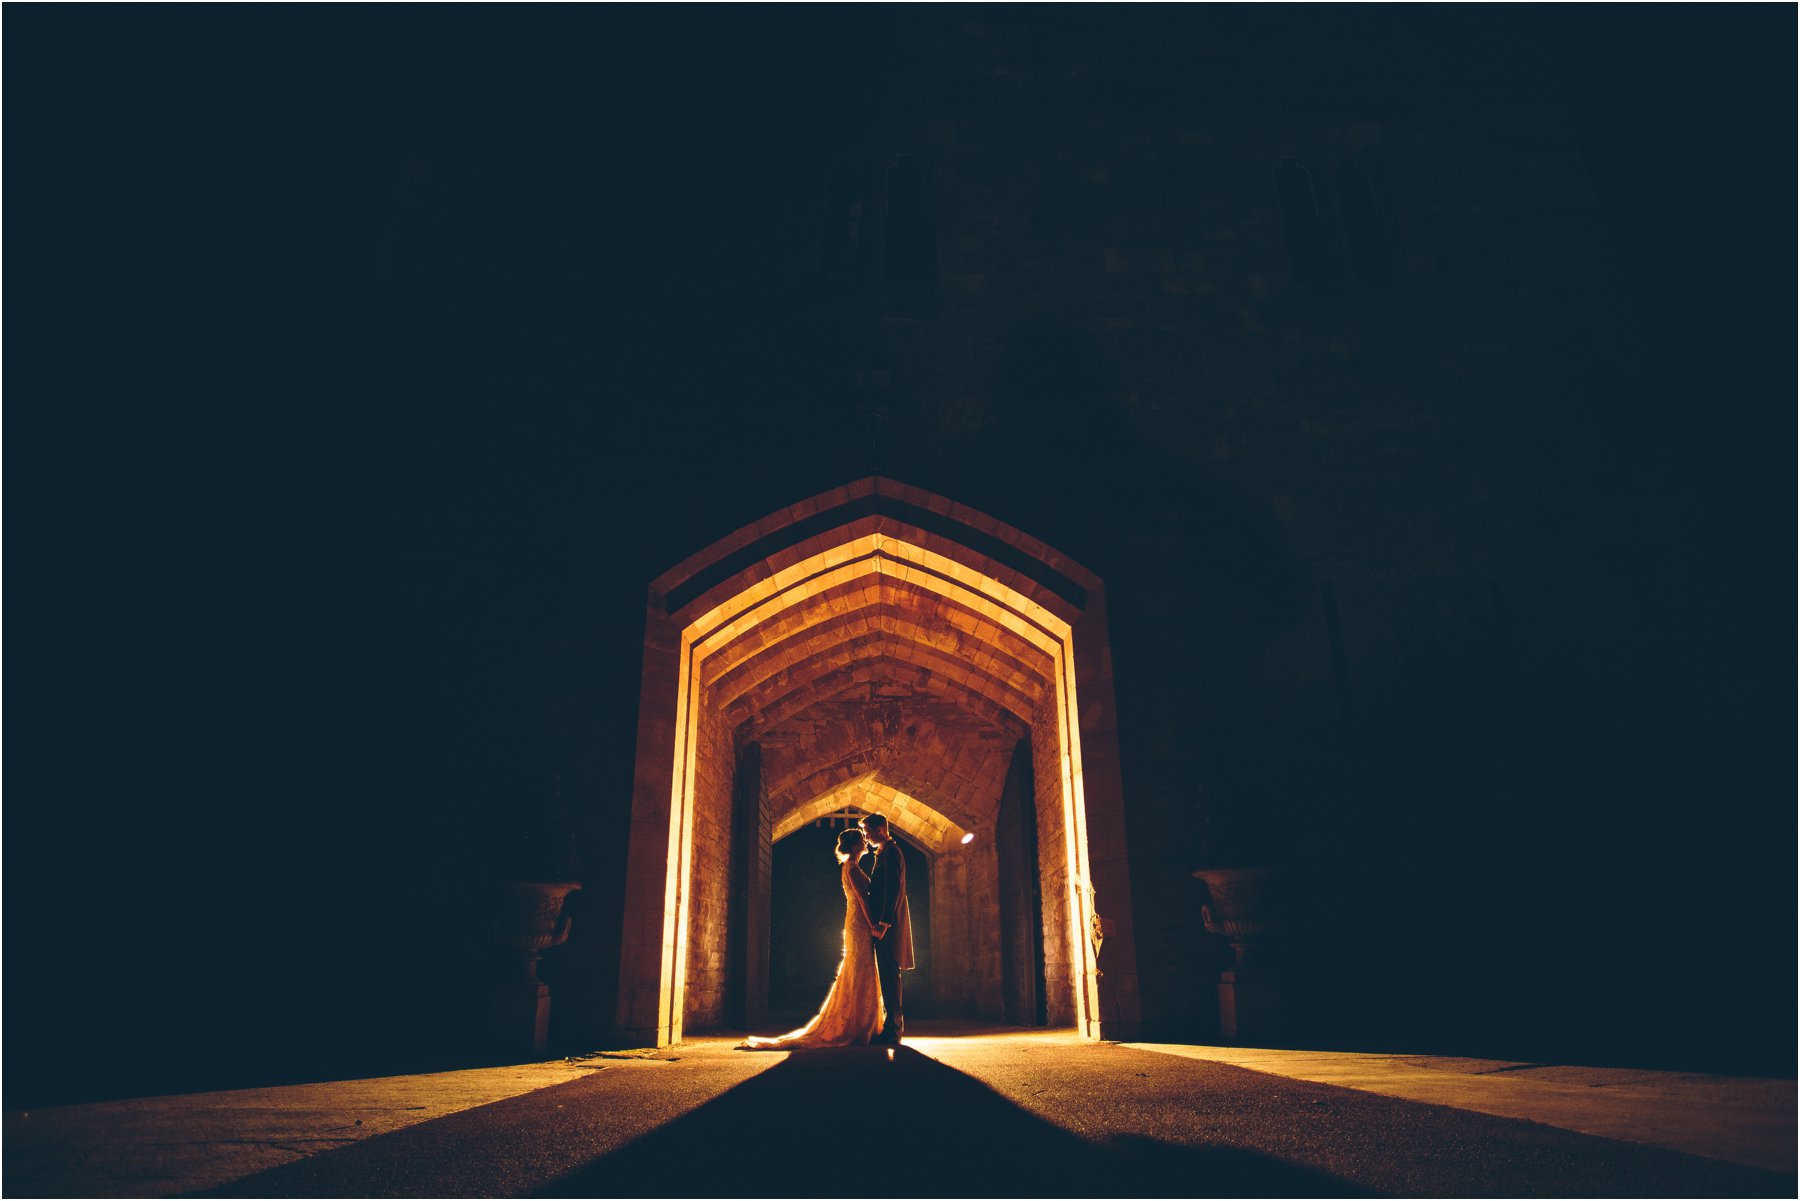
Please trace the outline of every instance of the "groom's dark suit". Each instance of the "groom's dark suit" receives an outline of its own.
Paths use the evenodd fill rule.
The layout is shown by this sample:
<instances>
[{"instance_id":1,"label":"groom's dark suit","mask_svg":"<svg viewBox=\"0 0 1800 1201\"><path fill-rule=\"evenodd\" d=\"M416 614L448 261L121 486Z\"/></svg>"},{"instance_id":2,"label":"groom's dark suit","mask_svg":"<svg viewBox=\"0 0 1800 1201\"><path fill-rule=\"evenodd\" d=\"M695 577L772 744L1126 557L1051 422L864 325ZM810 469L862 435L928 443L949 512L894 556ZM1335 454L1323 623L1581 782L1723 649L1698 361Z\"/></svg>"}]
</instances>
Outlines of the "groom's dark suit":
<instances>
[{"instance_id":1,"label":"groom's dark suit","mask_svg":"<svg viewBox=\"0 0 1800 1201\"><path fill-rule=\"evenodd\" d=\"M886 848L876 853L870 873L869 907L872 920L877 924L885 922L890 926L884 937L872 940L886 1021L875 1042L898 1042L903 1029L900 946L902 932L910 937L910 930L902 931L902 916L905 904L905 869L899 844L890 841Z\"/></svg>"}]
</instances>

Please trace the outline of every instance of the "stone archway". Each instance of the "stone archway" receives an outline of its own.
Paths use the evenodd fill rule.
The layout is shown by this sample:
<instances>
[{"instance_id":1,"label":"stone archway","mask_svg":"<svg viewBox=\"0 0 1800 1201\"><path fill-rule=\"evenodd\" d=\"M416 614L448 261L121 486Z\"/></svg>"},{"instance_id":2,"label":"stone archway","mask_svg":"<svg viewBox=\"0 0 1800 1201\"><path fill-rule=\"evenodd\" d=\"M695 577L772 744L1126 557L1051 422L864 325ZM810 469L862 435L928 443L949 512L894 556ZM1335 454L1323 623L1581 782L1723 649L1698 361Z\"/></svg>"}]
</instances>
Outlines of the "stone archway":
<instances>
[{"instance_id":1,"label":"stone archway","mask_svg":"<svg viewBox=\"0 0 1800 1201\"><path fill-rule=\"evenodd\" d=\"M909 486L873 477L802 502L727 536L650 585L615 1029L624 1041L664 1045L754 1011L758 972L766 990L768 853L778 827L852 792L887 806L913 837L942 848L942 861L982 880L1005 797L1029 787L1047 1019L1094 1037L1132 1037L1140 1022L1114 704L1101 581L1057 551L982 514ZM997 892L976 881L959 890L978 944L1000 921Z\"/></svg>"}]
</instances>

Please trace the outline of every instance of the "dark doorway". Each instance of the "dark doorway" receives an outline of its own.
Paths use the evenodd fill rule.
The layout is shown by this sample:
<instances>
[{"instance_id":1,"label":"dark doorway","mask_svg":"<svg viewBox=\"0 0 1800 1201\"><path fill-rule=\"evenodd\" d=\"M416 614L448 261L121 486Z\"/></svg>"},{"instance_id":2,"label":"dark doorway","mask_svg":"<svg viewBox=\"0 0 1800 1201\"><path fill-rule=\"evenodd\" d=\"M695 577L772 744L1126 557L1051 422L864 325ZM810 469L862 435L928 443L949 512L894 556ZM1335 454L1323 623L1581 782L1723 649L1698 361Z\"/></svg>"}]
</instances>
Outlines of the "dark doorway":
<instances>
[{"instance_id":1,"label":"dark doorway","mask_svg":"<svg viewBox=\"0 0 1800 1201\"><path fill-rule=\"evenodd\" d=\"M995 832L998 862L1001 939L1002 1014L1010 1024L1044 1026L1048 1021L1035 796L1031 744L1028 738L1019 740L1011 760L998 811Z\"/></svg>"},{"instance_id":2,"label":"dark doorway","mask_svg":"<svg viewBox=\"0 0 1800 1201\"><path fill-rule=\"evenodd\" d=\"M728 905L728 938L726 951L727 1013L730 1021L739 1028L758 1028L766 1021L769 995L770 820L762 776L762 747L753 741L738 749L733 782L731 882Z\"/></svg>"},{"instance_id":3,"label":"dark doorway","mask_svg":"<svg viewBox=\"0 0 1800 1201\"><path fill-rule=\"evenodd\" d=\"M833 980L841 958L844 899L838 880L833 849L843 822L825 818L797 830L773 845L769 978L769 1019L772 1024L791 1021L796 1025L817 1010ZM904 976L905 1013L910 1017L937 1017L932 1008L931 907L931 865L929 855L896 830L896 840L905 853L917 968Z\"/></svg>"}]
</instances>

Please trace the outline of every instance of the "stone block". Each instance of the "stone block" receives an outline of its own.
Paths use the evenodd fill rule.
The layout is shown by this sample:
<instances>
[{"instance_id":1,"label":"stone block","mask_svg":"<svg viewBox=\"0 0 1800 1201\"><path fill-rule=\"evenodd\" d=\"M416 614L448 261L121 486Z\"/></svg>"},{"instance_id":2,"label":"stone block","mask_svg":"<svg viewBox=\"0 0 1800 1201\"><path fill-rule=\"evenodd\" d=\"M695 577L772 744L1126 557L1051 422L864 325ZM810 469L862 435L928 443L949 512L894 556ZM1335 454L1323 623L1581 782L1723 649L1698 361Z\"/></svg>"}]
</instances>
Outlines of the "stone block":
<instances>
[{"instance_id":1,"label":"stone block","mask_svg":"<svg viewBox=\"0 0 1800 1201\"><path fill-rule=\"evenodd\" d=\"M1274 1035L1281 1030L1281 998L1273 981L1261 972L1240 969L1219 973L1218 1000L1221 1039L1231 1042L1253 1041Z\"/></svg>"},{"instance_id":2,"label":"stone block","mask_svg":"<svg viewBox=\"0 0 1800 1201\"><path fill-rule=\"evenodd\" d=\"M502 984L495 988L490 999L491 1038L496 1049L509 1054L541 1054L547 1049L550 1008L550 991L548 986L540 982Z\"/></svg>"}]
</instances>

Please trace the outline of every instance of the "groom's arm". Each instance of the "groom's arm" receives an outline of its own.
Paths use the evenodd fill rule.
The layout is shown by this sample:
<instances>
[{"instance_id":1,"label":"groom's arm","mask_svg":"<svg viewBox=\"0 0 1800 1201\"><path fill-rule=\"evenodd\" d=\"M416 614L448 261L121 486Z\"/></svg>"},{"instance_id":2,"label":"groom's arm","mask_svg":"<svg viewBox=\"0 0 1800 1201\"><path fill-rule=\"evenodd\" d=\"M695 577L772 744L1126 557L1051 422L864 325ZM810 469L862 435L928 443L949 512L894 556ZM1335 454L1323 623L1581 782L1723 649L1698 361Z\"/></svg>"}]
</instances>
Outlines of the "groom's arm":
<instances>
[{"instance_id":1,"label":"groom's arm","mask_svg":"<svg viewBox=\"0 0 1800 1201\"><path fill-rule=\"evenodd\" d=\"M869 881L869 919L876 924L886 924L893 927L893 879L885 861L875 863L875 879Z\"/></svg>"},{"instance_id":2,"label":"groom's arm","mask_svg":"<svg viewBox=\"0 0 1800 1201\"><path fill-rule=\"evenodd\" d=\"M888 920L897 926L905 906L907 893L906 884L906 866L904 856L900 856L896 862L897 871L895 881L895 890L892 906L893 916Z\"/></svg>"},{"instance_id":3,"label":"groom's arm","mask_svg":"<svg viewBox=\"0 0 1800 1201\"><path fill-rule=\"evenodd\" d=\"M891 926L897 922L900 899L904 891L904 865L895 861L881 865L881 892L879 910L875 919Z\"/></svg>"}]
</instances>

